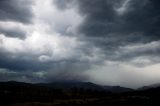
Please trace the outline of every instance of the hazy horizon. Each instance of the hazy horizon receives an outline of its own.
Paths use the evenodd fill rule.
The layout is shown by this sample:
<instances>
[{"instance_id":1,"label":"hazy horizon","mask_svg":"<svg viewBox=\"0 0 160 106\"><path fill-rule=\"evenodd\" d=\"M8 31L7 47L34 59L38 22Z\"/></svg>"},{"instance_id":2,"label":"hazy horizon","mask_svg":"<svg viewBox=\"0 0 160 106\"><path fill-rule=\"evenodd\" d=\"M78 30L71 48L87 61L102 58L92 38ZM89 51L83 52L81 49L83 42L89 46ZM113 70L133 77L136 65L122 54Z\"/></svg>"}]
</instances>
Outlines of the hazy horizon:
<instances>
[{"instance_id":1,"label":"hazy horizon","mask_svg":"<svg viewBox=\"0 0 160 106\"><path fill-rule=\"evenodd\" d=\"M0 81L7 81L11 80L18 81L36 83L43 82L66 81L75 81L90 82L102 85L107 85L120 86L132 88L136 88L152 84L160 83L160 15L160 1L156 0L0 0L0 76Z\"/></svg>"}]
</instances>

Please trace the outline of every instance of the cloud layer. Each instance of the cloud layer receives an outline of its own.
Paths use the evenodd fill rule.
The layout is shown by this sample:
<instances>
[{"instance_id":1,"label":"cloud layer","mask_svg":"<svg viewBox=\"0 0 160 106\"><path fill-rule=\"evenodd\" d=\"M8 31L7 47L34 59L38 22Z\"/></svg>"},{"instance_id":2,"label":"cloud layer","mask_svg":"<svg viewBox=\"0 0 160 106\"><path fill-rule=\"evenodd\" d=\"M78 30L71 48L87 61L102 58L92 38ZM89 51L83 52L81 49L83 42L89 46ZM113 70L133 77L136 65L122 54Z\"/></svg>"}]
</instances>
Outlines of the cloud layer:
<instances>
[{"instance_id":1,"label":"cloud layer","mask_svg":"<svg viewBox=\"0 0 160 106\"><path fill-rule=\"evenodd\" d=\"M82 0L37 0L1 0L0 5L0 80L14 80L32 82L42 82L66 80L89 81L100 84L107 85L118 85L130 87L139 87L145 85L159 82L160 73L158 72L158 68L160 68L159 62L160 42L160 33L159 29L160 25L160 2L157 0Z\"/></svg>"},{"instance_id":2,"label":"cloud layer","mask_svg":"<svg viewBox=\"0 0 160 106\"><path fill-rule=\"evenodd\" d=\"M0 15L1 13L0 19L4 21L10 21L10 20L19 22L26 23L30 22L32 20L30 20L33 15L32 14L32 2L29 0L25 1L25 0L1 0L0 3Z\"/></svg>"}]
</instances>

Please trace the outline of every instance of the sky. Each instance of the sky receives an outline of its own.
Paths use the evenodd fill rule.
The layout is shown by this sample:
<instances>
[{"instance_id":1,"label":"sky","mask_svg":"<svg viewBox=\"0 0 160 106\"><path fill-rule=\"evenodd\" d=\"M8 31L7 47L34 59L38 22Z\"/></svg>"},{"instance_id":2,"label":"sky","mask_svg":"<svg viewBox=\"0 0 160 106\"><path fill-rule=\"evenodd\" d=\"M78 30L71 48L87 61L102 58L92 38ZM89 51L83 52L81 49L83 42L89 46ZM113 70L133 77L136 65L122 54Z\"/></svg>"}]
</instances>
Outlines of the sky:
<instances>
[{"instance_id":1,"label":"sky","mask_svg":"<svg viewBox=\"0 0 160 106\"><path fill-rule=\"evenodd\" d=\"M9 81L11 80L28 82L32 83L62 81L76 81L91 82L102 85L107 85L128 87L135 88L156 83L160 83L160 0L0 0L0 81Z\"/></svg>"}]
</instances>

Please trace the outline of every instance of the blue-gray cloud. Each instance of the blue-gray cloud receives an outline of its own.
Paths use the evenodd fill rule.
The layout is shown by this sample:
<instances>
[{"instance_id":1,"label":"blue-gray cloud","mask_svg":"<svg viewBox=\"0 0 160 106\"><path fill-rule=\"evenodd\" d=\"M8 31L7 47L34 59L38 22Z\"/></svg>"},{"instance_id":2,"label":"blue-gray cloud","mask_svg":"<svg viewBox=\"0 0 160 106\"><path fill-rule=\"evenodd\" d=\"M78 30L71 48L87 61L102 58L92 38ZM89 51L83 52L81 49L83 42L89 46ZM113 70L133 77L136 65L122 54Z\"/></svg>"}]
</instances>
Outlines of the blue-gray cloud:
<instances>
[{"instance_id":1,"label":"blue-gray cloud","mask_svg":"<svg viewBox=\"0 0 160 106\"><path fill-rule=\"evenodd\" d=\"M16 21L24 23L30 23L32 19L30 18L33 16L32 11L32 2L30 0L24 1L26 0L1 0L0 3L0 20L5 21Z\"/></svg>"}]
</instances>

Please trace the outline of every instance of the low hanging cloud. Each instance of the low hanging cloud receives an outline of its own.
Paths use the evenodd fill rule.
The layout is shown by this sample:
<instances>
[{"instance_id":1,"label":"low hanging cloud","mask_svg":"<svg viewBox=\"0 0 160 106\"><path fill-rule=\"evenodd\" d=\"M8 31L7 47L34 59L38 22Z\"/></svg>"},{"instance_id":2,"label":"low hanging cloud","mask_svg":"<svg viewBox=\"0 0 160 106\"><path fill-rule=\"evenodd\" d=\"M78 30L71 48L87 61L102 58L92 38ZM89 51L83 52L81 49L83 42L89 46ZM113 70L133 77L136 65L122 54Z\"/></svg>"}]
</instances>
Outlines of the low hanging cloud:
<instances>
[{"instance_id":1,"label":"low hanging cloud","mask_svg":"<svg viewBox=\"0 0 160 106\"><path fill-rule=\"evenodd\" d=\"M26 33L24 26L22 24L18 23L18 24L14 22L2 22L1 20L0 25L0 34L2 34L8 37L12 37L21 39L25 39L26 35L27 35L27 31Z\"/></svg>"},{"instance_id":2,"label":"low hanging cloud","mask_svg":"<svg viewBox=\"0 0 160 106\"><path fill-rule=\"evenodd\" d=\"M4 34L5 36L12 37L17 37L21 39L23 39L27 36L26 35L27 32L25 30L27 29L22 29L23 24L31 24L32 22L32 20L34 16L33 12L32 7L34 4L32 0L26 0L28 1L22 0L1 0L0 3L0 15L1 13L0 18L0 34Z\"/></svg>"},{"instance_id":3,"label":"low hanging cloud","mask_svg":"<svg viewBox=\"0 0 160 106\"><path fill-rule=\"evenodd\" d=\"M84 81L89 81L104 85L117 85L131 87L139 87L145 85L159 82L160 73L156 70L160 67L159 62L159 50L160 40L159 36L160 32L159 29L160 21L159 6L160 2L157 0L95 0L36 0L23 1L25 0L2 0L0 3L0 65L0 80L13 80L31 82L48 82L65 80Z\"/></svg>"},{"instance_id":4,"label":"low hanging cloud","mask_svg":"<svg viewBox=\"0 0 160 106\"><path fill-rule=\"evenodd\" d=\"M0 11L1 17L0 15L0 20L5 21L15 21L25 23L30 23L31 21L32 15L33 17L32 10L32 1L30 0L24 1L26 0L1 0L0 3Z\"/></svg>"}]
</instances>

